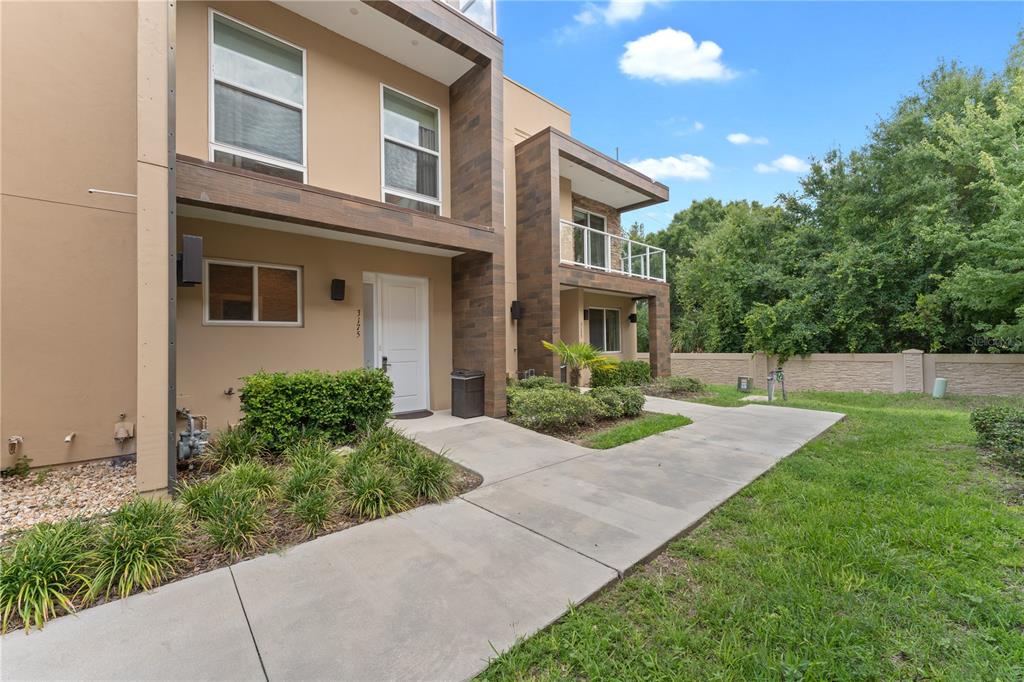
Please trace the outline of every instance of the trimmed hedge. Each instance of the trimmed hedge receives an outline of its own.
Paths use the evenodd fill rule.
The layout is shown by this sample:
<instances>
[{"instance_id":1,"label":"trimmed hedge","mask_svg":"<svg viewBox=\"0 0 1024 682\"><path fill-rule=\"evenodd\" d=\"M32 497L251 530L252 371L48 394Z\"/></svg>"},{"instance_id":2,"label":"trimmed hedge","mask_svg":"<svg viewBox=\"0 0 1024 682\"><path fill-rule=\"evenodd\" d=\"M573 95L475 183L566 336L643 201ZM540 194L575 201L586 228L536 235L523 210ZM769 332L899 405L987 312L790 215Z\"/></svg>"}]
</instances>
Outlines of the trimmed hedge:
<instances>
[{"instance_id":1,"label":"trimmed hedge","mask_svg":"<svg viewBox=\"0 0 1024 682\"><path fill-rule=\"evenodd\" d=\"M651 369L649 363L642 361L632 361L628 360L611 364L603 368L594 368L591 373L590 384L592 388L615 386L631 386L644 385L651 382Z\"/></svg>"},{"instance_id":2,"label":"trimmed hedge","mask_svg":"<svg viewBox=\"0 0 1024 682\"><path fill-rule=\"evenodd\" d=\"M1024 473L1024 409L1008 406L993 406L978 409L972 412L970 419L972 426L978 434L980 444L991 452L994 459L1012 468Z\"/></svg>"},{"instance_id":3,"label":"trimmed hedge","mask_svg":"<svg viewBox=\"0 0 1024 682\"><path fill-rule=\"evenodd\" d=\"M604 409L602 416L607 418L630 417L638 416L642 413L645 397L639 388L623 386L606 386L592 389L588 394L600 403Z\"/></svg>"},{"instance_id":4,"label":"trimmed hedge","mask_svg":"<svg viewBox=\"0 0 1024 682\"><path fill-rule=\"evenodd\" d=\"M563 390L555 388L526 389L513 388L508 391L508 409L510 421L520 426L539 431L569 431L592 423L604 414L605 409L604 405L589 395L572 390Z\"/></svg>"},{"instance_id":5,"label":"trimmed hedge","mask_svg":"<svg viewBox=\"0 0 1024 682\"><path fill-rule=\"evenodd\" d=\"M511 385L523 389L551 388L568 390L572 388L568 384L560 382L551 376L538 375L519 380Z\"/></svg>"},{"instance_id":6,"label":"trimmed hedge","mask_svg":"<svg viewBox=\"0 0 1024 682\"><path fill-rule=\"evenodd\" d=\"M352 442L358 434L382 426L392 411L393 386L389 377L380 369L359 369L335 373L313 370L291 373L258 373L245 377L240 399L247 426L266 437L273 448L282 449L302 437L319 434L336 444Z\"/></svg>"}]
</instances>

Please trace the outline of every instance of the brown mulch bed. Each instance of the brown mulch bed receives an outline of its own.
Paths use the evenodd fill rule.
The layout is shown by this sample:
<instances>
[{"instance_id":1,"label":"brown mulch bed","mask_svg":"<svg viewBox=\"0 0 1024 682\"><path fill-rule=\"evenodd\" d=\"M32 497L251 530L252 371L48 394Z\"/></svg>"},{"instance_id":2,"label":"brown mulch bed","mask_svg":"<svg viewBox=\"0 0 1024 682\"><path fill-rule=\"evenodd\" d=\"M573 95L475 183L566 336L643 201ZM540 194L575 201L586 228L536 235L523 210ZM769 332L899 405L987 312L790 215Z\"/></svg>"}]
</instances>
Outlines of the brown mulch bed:
<instances>
[{"instance_id":1,"label":"brown mulch bed","mask_svg":"<svg viewBox=\"0 0 1024 682\"><path fill-rule=\"evenodd\" d=\"M636 417L623 417L597 420L591 425L562 430L537 431L543 434L586 447L586 441L593 436L621 425L636 421L652 414L647 411Z\"/></svg>"}]
</instances>

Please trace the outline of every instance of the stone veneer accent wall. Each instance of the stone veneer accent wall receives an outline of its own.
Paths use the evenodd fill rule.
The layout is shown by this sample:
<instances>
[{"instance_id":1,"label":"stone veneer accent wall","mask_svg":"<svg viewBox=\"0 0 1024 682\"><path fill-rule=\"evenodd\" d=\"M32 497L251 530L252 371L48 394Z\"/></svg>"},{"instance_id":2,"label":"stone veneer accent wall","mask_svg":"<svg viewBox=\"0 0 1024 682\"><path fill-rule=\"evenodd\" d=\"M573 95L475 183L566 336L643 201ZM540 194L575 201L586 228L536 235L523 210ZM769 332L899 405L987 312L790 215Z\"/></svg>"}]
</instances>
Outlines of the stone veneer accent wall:
<instances>
[{"instance_id":1,"label":"stone veneer accent wall","mask_svg":"<svg viewBox=\"0 0 1024 682\"><path fill-rule=\"evenodd\" d=\"M574 192L572 194L572 207L585 210L605 216L607 222L606 226L606 230L609 234L622 235L621 222L621 215L618 210L610 206Z\"/></svg>"},{"instance_id":2,"label":"stone veneer accent wall","mask_svg":"<svg viewBox=\"0 0 1024 682\"><path fill-rule=\"evenodd\" d=\"M517 231L516 235L518 296L523 305L524 316L517 324L519 369L532 369L541 374L558 376L559 360L541 346L541 341L560 338L560 292L558 272L559 244L558 215L559 179L557 171L557 160L548 135L539 135L517 146L515 155Z\"/></svg>"},{"instance_id":3,"label":"stone veneer accent wall","mask_svg":"<svg viewBox=\"0 0 1024 682\"><path fill-rule=\"evenodd\" d=\"M455 368L477 369L485 372L485 414L499 418L506 413L505 382L505 335L506 327L504 255L503 166L503 81L500 57L475 67L450 86L452 156L451 207L453 218L485 225L494 229L495 253L468 253L454 258L452 264L453 364Z\"/></svg>"}]
</instances>

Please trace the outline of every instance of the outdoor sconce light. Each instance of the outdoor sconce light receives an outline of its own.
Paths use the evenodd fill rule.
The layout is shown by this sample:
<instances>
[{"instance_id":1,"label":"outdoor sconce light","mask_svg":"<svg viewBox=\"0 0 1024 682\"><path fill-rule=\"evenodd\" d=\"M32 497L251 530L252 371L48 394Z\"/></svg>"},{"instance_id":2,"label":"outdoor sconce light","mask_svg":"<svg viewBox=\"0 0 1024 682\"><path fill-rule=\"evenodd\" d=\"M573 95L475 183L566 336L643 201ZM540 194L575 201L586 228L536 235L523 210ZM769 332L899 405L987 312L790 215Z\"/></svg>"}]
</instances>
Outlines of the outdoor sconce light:
<instances>
[{"instance_id":1,"label":"outdoor sconce light","mask_svg":"<svg viewBox=\"0 0 1024 682\"><path fill-rule=\"evenodd\" d=\"M590 310L585 308L583 311L583 319L584 321L588 321L590 316Z\"/></svg>"},{"instance_id":2,"label":"outdoor sconce light","mask_svg":"<svg viewBox=\"0 0 1024 682\"><path fill-rule=\"evenodd\" d=\"M628 317L628 321L633 324L636 324L638 320L638 317L636 313L630 313Z\"/></svg>"},{"instance_id":3,"label":"outdoor sconce light","mask_svg":"<svg viewBox=\"0 0 1024 682\"><path fill-rule=\"evenodd\" d=\"M182 251L177 254L177 285L181 287L190 287L202 283L203 267L203 238L195 235L182 235Z\"/></svg>"},{"instance_id":4,"label":"outdoor sconce light","mask_svg":"<svg viewBox=\"0 0 1024 682\"><path fill-rule=\"evenodd\" d=\"M511 304L511 320L521 320L523 317L523 306L519 300L513 300Z\"/></svg>"},{"instance_id":5,"label":"outdoor sconce light","mask_svg":"<svg viewBox=\"0 0 1024 682\"><path fill-rule=\"evenodd\" d=\"M331 300L340 301L344 301L345 297L345 280L341 279L331 279Z\"/></svg>"}]
</instances>

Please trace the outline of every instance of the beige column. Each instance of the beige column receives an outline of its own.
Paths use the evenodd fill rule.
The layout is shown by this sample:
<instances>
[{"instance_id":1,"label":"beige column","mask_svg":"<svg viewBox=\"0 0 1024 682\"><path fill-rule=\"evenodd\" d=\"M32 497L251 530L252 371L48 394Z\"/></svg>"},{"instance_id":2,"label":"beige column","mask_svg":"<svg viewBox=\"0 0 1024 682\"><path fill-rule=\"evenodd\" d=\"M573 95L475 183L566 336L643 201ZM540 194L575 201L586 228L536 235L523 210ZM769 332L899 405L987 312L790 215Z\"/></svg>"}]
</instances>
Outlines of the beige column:
<instances>
[{"instance_id":1,"label":"beige column","mask_svg":"<svg viewBox=\"0 0 1024 682\"><path fill-rule=\"evenodd\" d=\"M169 478L169 451L174 438L173 393L174 350L171 344L173 332L175 253L173 223L170 217L174 147L173 136L173 66L175 2L142 0L138 3L137 62L137 288L137 490L156 495L167 491Z\"/></svg>"},{"instance_id":2,"label":"beige column","mask_svg":"<svg viewBox=\"0 0 1024 682\"><path fill-rule=\"evenodd\" d=\"M659 296L652 296L648 298L649 323L649 360L653 377L671 376L671 359L670 354L671 348L670 307L667 289L666 294Z\"/></svg>"},{"instance_id":3,"label":"beige column","mask_svg":"<svg viewBox=\"0 0 1024 682\"><path fill-rule=\"evenodd\" d=\"M923 351L914 349L908 349L901 352L903 362L904 378L904 385L903 390L910 392L915 392L919 393L924 391L924 380Z\"/></svg>"},{"instance_id":4,"label":"beige column","mask_svg":"<svg viewBox=\"0 0 1024 682\"><path fill-rule=\"evenodd\" d=\"M629 315L636 314L637 308L635 301L630 301L629 305L624 308L622 318L620 321L622 344L622 360L636 360L637 354L637 329L638 325L629 321Z\"/></svg>"}]
</instances>

